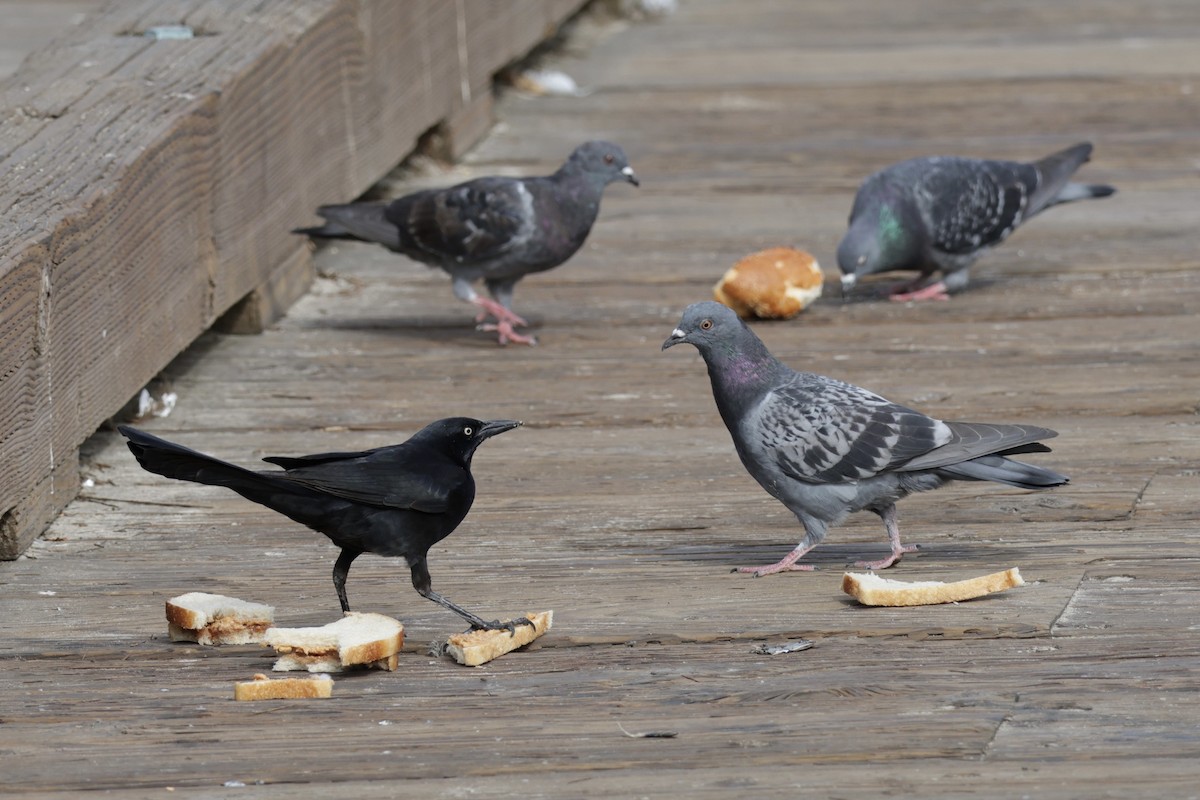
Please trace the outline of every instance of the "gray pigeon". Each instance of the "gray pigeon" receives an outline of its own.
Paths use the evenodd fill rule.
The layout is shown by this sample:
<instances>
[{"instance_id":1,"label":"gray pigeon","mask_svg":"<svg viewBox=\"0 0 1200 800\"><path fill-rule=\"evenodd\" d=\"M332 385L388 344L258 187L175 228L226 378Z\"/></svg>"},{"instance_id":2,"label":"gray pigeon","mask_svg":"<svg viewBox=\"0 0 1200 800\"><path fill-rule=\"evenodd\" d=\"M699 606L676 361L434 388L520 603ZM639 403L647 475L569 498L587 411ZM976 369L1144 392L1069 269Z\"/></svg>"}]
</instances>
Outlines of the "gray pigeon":
<instances>
[{"instance_id":1,"label":"gray pigeon","mask_svg":"<svg viewBox=\"0 0 1200 800\"><path fill-rule=\"evenodd\" d=\"M949 299L949 292L963 290L969 281L969 267L984 250L997 245L1026 220L1053 205L1084 199L1106 197L1117 191L1111 186L1069 182L1074 172L1091 157L1092 144L1081 143L1031 163L950 157L915 158L889 166L867 178L857 192L849 221L849 228L836 251L845 295L863 276L897 270L915 270L921 273L916 279L892 290L891 300ZM941 280L933 281L932 274L940 271Z\"/></svg>"},{"instance_id":2,"label":"gray pigeon","mask_svg":"<svg viewBox=\"0 0 1200 800\"><path fill-rule=\"evenodd\" d=\"M551 176L526 178L484 177L446 188L419 191L386 203L357 203L321 206L316 213L326 220L325 225L293 231L318 238L353 239L376 243L451 274L455 296L482 308L476 322L482 323L490 314L497 321L480 328L497 332L500 345L510 341L535 345L536 339L515 332L512 326L528 324L511 310L514 285L527 274L548 270L565 262L581 247L598 215L602 193L608 184L621 179L637 186L638 181L621 147L604 141L589 141L577 147L560 169ZM471 285L482 278L493 300L478 295Z\"/></svg>"},{"instance_id":3,"label":"gray pigeon","mask_svg":"<svg viewBox=\"0 0 1200 800\"><path fill-rule=\"evenodd\" d=\"M891 543L891 556L877 561L858 562L858 567L885 569L916 548L901 546L895 503L911 493L935 489L952 480L987 480L1025 489L1040 489L1066 484L1068 477L1005 456L1050 450L1038 441L1056 436L1054 431L1034 426L944 422L891 402L862 388L815 374L795 371L778 361L732 310L716 302L702 302L687 307L679 324L663 344L663 349L685 342L695 345L707 364L716 404L745 467L764 489L795 513L806 532L797 547L776 564L738 569L759 576L784 571L813 569L795 562L823 540L829 527L840 523L849 513L867 509L882 517Z\"/></svg>"}]
</instances>

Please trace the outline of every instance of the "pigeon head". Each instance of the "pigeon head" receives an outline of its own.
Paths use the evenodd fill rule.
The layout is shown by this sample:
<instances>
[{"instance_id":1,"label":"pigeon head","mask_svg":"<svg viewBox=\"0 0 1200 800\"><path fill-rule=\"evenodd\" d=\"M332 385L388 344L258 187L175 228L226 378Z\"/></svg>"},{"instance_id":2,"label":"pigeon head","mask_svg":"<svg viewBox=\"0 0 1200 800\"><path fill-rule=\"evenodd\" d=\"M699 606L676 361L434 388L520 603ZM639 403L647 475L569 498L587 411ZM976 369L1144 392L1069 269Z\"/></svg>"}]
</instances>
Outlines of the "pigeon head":
<instances>
[{"instance_id":1,"label":"pigeon head","mask_svg":"<svg viewBox=\"0 0 1200 800\"><path fill-rule=\"evenodd\" d=\"M710 367L717 366L726 371L753 373L773 370L778 363L755 333L746 325L732 309L718 302L707 301L690 305L684 311L679 323L662 345L662 351L684 342L694 345Z\"/></svg>"},{"instance_id":2,"label":"pigeon head","mask_svg":"<svg viewBox=\"0 0 1200 800\"><path fill-rule=\"evenodd\" d=\"M696 347L706 358L709 354L728 349L743 336L748 329L734 311L721 303L708 301L692 304L686 308L679 323L662 345L663 350L681 343L689 343Z\"/></svg>"},{"instance_id":3,"label":"pigeon head","mask_svg":"<svg viewBox=\"0 0 1200 800\"><path fill-rule=\"evenodd\" d=\"M729 308L717 302L708 301L694 304L686 308L679 323L662 345L663 350L684 342L696 347L707 365L717 405L724 418L756 400L769 386L782 380L790 371L770 353L766 346L750 328Z\"/></svg>"},{"instance_id":4,"label":"pigeon head","mask_svg":"<svg viewBox=\"0 0 1200 800\"><path fill-rule=\"evenodd\" d=\"M639 182L622 148L615 144L599 140L586 142L575 149L562 169L583 175L595 182L601 188L615 181L624 180L638 187Z\"/></svg>"},{"instance_id":5,"label":"pigeon head","mask_svg":"<svg viewBox=\"0 0 1200 800\"><path fill-rule=\"evenodd\" d=\"M462 417L453 417L439 420L428 425L412 437L412 441L418 441L433 447L464 464L469 464L475 451L483 442L492 437L523 425L521 421L507 420L482 421L477 419Z\"/></svg>"},{"instance_id":6,"label":"pigeon head","mask_svg":"<svg viewBox=\"0 0 1200 800\"><path fill-rule=\"evenodd\" d=\"M873 197L864 202L863 194L869 189L865 187L856 200L848 231L839 244L837 258L842 275L843 293L853 288L861 277L868 275L915 266L920 256L920 244L914 232L919 229L920 221L908 220L905 214L906 204L899 202L888 202L886 197Z\"/></svg>"}]
</instances>

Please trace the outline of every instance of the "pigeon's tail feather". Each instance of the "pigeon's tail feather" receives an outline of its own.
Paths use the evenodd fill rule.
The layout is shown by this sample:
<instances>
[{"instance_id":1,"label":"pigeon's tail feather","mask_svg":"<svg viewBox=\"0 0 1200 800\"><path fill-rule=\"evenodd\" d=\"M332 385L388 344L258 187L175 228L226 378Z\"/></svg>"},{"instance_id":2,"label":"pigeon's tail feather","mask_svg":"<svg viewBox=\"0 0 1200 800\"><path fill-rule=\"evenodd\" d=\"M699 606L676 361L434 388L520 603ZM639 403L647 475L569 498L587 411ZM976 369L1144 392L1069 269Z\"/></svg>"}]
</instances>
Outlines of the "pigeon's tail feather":
<instances>
[{"instance_id":1,"label":"pigeon's tail feather","mask_svg":"<svg viewBox=\"0 0 1200 800\"><path fill-rule=\"evenodd\" d=\"M292 232L319 238L350 239L378 243L394 248L398 242L397 226L385 217L385 206L378 203L352 203L350 204L321 206L316 213L325 219L325 224L315 227L296 229Z\"/></svg>"},{"instance_id":2,"label":"pigeon's tail feather","mask_svg":"<svg viewBox=\"0 0 1200 800\"><path fill-rule=\"evenodd\" d=\"M1051 430L1035 426L961 422L944 422L945 426L950 429L953 438L949 443L910 460L897 469L904 471L913 471L954 465L987 455L1010 455L1032 452L1049 452L1048 446L1038 444L1041 440L1053 438L1058 434Z\"/></svg>"},{"instance_id":3,"label":"pigeon's tail feather","mask_svg":"<svg viewBox=\"0 0 1200 800\"><path fill-rule=\"evenodd\" d=\"M1110 185L1102 184L1087 184L1068 182L1048 206L1080 200L1106 197L1116 193L1116 188Z\"/></svg>"},{"instance_id":4,"label":"pigeon's tail feather","mask_svg":"<svg viewBox=\"0 0 1200 800\"><path fill-rule=\"evenodd\" d=\"M292 229L291 233L308 236L314 238L359 240L358 238L343 228L335 224L327 224L326 225Z\"/></svg>"},{"instance_id":5,"label":"pigeon's tail feather","mask_svg":"<svg viewBox=\"0 0 1200 800\"><path fill-rule=\"evenodd\" d=\"M1024 489L1044 489L1069 483L1069 478L1054 471L997 455L989 455L937 469L938 473L950 478L962 480L980 480L1000 483Z\"/></svg>"},{"instance_id":6,"label":"pigeon's tail feather","mask_svg":"<svg viewBox=\"0 0 1200 800\"><path fill-rule=\"evenodd\" d=\"M1030 197L1026 216L1031 216L1052 205L1079 199L1107 196L1115 191L1112 187L1096 186L1100 190L1109 189L1096 194L1085 193L1085 184L1070 184L1070 177L1090 158L1093 147L1091 143L1083 142L1052 154L1033 163L1039 174L1038 185Z\"/></svg>"}]
</instances>

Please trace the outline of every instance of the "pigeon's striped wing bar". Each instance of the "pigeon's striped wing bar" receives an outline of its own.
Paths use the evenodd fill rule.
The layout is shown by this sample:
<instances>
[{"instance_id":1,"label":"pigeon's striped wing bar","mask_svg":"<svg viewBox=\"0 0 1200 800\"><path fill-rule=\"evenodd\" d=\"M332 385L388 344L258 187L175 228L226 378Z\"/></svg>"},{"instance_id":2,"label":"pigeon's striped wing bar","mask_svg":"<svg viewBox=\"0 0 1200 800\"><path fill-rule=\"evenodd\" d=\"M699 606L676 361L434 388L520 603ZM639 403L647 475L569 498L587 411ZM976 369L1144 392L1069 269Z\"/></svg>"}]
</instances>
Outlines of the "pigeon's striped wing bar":
<instances>
[{"instance_id":1,"label":"pigeon's striped wing bar","mask_svg":"<svg viewBox=\"0 0 1200 800\"><path fill-rule=\"evenodd\" d=\"M943 423L854 386L816 376L802 376L801 380L770 392L756 411L754 424L764 448L774 451L777 462L784 473L795 479L811 483L837 483L865 479L886 471L937 448L950 440L951 434Z\"/></svg>"}]
</instances>

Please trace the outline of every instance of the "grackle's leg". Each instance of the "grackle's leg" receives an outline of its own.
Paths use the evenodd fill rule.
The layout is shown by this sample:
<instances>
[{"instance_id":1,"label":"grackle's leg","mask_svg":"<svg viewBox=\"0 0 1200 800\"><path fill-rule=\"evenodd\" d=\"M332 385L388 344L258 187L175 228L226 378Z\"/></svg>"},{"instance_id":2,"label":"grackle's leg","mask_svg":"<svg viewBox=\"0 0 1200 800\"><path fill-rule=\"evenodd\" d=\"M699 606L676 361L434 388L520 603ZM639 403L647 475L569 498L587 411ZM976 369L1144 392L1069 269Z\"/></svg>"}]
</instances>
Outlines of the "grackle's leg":
<instances>
[{"instance_id":1,"label":"grackle's leg","mask_svg":"<svg viewBox=\"0 0 1200 800\"><path fill-rule=\"evenodd\" d=\"M498 620L486 621L458 605L447 598L432 590L431 585L431 579L425 559L421 558L410 565L413 585L417 592L426 598L455 613L467 621L473 629L482 630L507 630L511 633L515 633L516 626L522 624L533 626L533 622L525 617L504 622Z\"/></svg>"},{"instance_id":2,"label":"grackle's leg","mask_svg":"<svg viewBox=\"0 0 1200 800\"><path fill-rule=\"evenodd\" d=\"M345 586L349 569L352 563L363 552L344 548L335 563L333 570L333 582L338 595L343 613L351 611L348 601Z\"/></svg>"}]
</instances>

